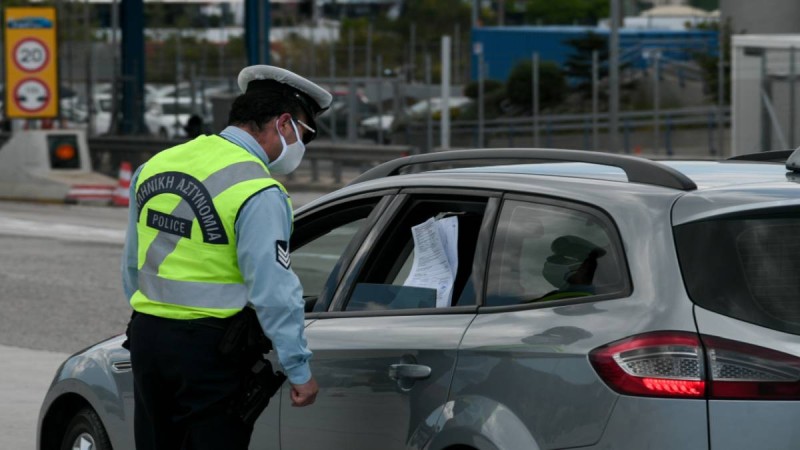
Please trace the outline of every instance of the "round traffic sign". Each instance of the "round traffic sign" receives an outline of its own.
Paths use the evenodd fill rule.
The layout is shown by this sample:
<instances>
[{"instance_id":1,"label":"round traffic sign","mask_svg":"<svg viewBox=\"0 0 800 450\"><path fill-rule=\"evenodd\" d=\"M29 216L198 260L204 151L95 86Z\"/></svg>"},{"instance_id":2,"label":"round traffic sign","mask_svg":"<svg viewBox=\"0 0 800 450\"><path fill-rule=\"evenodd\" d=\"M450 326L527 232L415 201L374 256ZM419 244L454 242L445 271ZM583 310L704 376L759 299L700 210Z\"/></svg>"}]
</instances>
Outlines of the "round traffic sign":
<instances>
[{"instance_id":1,"label":"round traffic sign","mask_svg":"<svg viewBox=\"0 0 800 450\"><path fill-rule=\"evenodd\" d=\"M31 73L39 71L46 66L49 61L50 53L46 45L41 40L34 38L26 38L19 41L13 50L13 59L14 63L20 70Z\"/></svg>"},{"instance_id":2,"label":"round traffic sign","mask_svg":"<svg viewBox=\"0 0 800 450\"><path fill-rule=\"evenodd\" d=\"M42 81L33 78L29 78L21 81L16 87L14 91L14 101L17 107L26 112L33 113L43 110L51 102L51 97L49 89Z\"/></svg>"}]
</instances>

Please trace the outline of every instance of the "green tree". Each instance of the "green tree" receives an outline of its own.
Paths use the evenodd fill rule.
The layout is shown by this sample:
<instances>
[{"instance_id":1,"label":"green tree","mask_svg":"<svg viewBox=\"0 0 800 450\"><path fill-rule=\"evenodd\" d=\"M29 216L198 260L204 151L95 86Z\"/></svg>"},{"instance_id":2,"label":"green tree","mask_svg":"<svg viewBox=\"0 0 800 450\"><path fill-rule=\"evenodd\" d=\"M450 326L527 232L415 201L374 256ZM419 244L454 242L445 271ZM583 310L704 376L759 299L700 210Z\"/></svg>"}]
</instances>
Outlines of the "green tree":
<instances>
[{"instance_id":1,"label":"green tree","mask_svg":"<svg viewBox=\"0 0 800 450\"><path fill-rule=\"evenodd\" d=\"M594 25L601 19L609 17L609 0L561 0L557 1L549 0L528 0L526 11L527 22L546 25L571 24L579 24Z\"/></svg>"},{"instance_id":2,"label":"green tree","mask_svg":"<svg viewBox=\"0 0 800 450\"><path fill-rule=\"evenodd\" d=\"M712 54L708 52L697 52L692 56L702 72L703 79L705 83L705 92L714 102L718 102L719 70L719 56L716 51ZM723 24L722 32L724 80L723 90L725 103L730 103L731 83L731 43L732 25L730 19ZM714 30L715 31L719 30L719 23L707 24L697 28Z\"/></svg>"},{"instance_id":3,"label":"green tree","mask_svg":"<svg viewBox=\"0 0 800 450\"><path fill-rule=\"evenodd\" d=\"M720 0L690 0L689 3L691 6L709 11L713 11L719 9Z\"/></svg>"},{"instance_id":4,"label":"green tree","mask_svg":"<svg viewBox=\"0 0 800 450\"><path fill-rule=\"evenodd\" d=\"M599 64L598 71L598 78L601 79L606 77L608 73L608 61L609 55L607 38L597 34L590 32L583 36L565 41L573 48L573 51L568 57L564 65L564 70L567 76L577 82L576 89L582 94L583 98L590 98L592 93L592 68L593 52L597 51Z\"/></svg>"},{"instance_id":5,"label":"green tree","mask_svg":"<svg viewBox=\"0 0 800 450\"><path fill-rule=\"evenodd\" d=\"M563 102L567 94L567 85L565 76L558 64L552 61L544 61L539 64L539 108L546 109L555 107ZM511 71L506 86L506 94L509 102L525 111L530 111L532 107L532 61L525 60L516 64Z\"/></svg>"},{"instance_id":6,"label":"green tree","mask_svg":"<svg viewBox=\"0 0 800 450\"><path fill-rule=\"evenodd\" d=\"M484 94L483 98L484 112L484 117L487 119L497 118L503 114L502 104L506 99L506 93L505 84L499 81L490 79L484 80ZM475 103L466 111L462 114L461 118L469 120L478 118L479 83L476 81L472 81L465 86L464 95L475 100Z\"/></svg>"}]
</instances>

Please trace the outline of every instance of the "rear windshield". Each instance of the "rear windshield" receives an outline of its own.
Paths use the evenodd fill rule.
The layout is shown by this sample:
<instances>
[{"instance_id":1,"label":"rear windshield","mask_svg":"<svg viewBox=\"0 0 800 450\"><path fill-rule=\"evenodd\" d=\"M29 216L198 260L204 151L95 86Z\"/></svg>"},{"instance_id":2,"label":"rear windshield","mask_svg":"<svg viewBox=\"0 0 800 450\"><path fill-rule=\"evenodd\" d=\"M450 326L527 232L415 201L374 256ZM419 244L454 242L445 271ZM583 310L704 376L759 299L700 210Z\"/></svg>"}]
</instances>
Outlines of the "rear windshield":
<instances>
[{"instance_id":1,"label":"rear windshield","mask_svg":"<svg viewBox=\"0 0 800 450\"><path fill-rule=\"evenodd\" d=\"M695 303L707 309L745 321L792 334L800 334L800 209L795 207L792 211L777 211L722 218L687 224L676 227L676 240L679 259L688 293Z\"/></svg>"}]
</instances>

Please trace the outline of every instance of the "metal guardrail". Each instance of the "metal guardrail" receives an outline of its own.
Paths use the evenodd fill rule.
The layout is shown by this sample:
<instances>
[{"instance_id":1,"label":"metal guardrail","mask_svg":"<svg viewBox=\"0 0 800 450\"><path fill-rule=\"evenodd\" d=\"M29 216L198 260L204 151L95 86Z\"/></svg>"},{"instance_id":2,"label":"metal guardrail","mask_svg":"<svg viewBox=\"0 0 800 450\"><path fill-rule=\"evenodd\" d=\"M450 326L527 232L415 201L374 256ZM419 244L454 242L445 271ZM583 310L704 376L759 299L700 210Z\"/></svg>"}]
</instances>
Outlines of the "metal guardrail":
<instances>
[{"instance_id":1,"label":"metal guardrail","mask_svg":"<svg viewBox=\"0 0 800 450\"><path fill-rule=\"evenodd\" d=\"M416 147L404 145L382 146L375 144L350 144L320 140L310 144L304 158L311 165L311 181L320 181L320 162L330 162L334 183L342 184L342 167L347 166L357 167L363 172L374 166L394 159L419 153ZM97 171L116 178L121 161L130 162L134 168L142 164L158 152L184 142L186 140L169 140L147 136L109 136L94 136L87 139L93 167ZM11 137L7 133L0 133L0 147Z\"/></svg>"},{"instance_id":2,"label":"metal guardrail","mask_svg":"<svg viewBox=\"0 0 800 450\"><path fill-rule=\"evenodd\" d=\"M542 114L536 120L541 130L548 128L554 131L583 131L587 125L592 126L593 114ZM673 124L690 125L706 125L710 114L716 114L718 110L716 107L694 107L690 108L666 109L657 112L662 121L669 117ZM525 117L493 119L484 121L484 129L488 132L492 130L532 130L535 118ZM620 112L619 117L620 123L626 122L631 126L655 126L655 110L644 111L636 111ZM456 130L473 131L481 124L478 120L456 120L451 122L451 128L455 133ZM608 129L608 113L602 112L597 115L598 129ZM411 127L423 129L427 126L424 121L407 122ZM727 120L730 115L730 108L725 107L722 111ZM438 127L438 121L433 122L434 127Z\"/></svg>"},{"instance_id":3,"label":"metal guardrail","mask_svg":"<svg viewBox=\"0 0 800 450\"><path fill-rule=\"evenodd\" d=\"M505 137L507 147L515 147L515 138L527 138L537 134L541 136L540 147L552 147L552 138L556 135L572 133L583 137L585 147L590 148L595 120L598 132L607 132L609 128L608 113L602 112L595 117L591 114L544 114L536 118L530 116L487 120L483 122L483 132L486 142L491 138L502 141ZM684 108L659 110L657 115L654 110L621 112L619 118L619 129L626 152L630 152L628 135L636 130L652 130L657 127L663 131L662 138L668 154L671 154L671 135L677 128L706 128L712 140L711 133L716 133L718 108L714 107L690 107ZM476 120L457 120L451 122L451 132L452 136L472 137L471 147L485 147L487 143L478 142L480 122ZM417 121L405 122L404 126L392 134L409 141L413 135L424 140L427 126L426 121ZM730 107L721 109L723 126L730 126ZM435 120L431 123L434 136L439 133L439 120Z\"/></svg>"}]
</instances>

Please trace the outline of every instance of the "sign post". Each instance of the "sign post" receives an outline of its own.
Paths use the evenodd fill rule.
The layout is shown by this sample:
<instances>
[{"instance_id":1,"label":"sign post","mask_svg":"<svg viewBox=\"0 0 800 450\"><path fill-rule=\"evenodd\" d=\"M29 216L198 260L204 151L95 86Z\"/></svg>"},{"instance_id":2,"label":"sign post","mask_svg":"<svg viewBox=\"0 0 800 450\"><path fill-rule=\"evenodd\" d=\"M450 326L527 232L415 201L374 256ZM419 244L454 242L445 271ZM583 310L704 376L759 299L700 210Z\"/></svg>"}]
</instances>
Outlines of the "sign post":
<instances>
[{"instance_id":1,"label":"sign post","mask_svg":"<svg viewBox=\"0 0 800 450\"><path fill-rule=\"evenodd\" d=\"M54 118L58 116L59 106L56 31L56 12L54 7L6 7L3 16L5 84L4 103L5 117L13 119L27 119Z\"/></svg>"}]
</instances>

